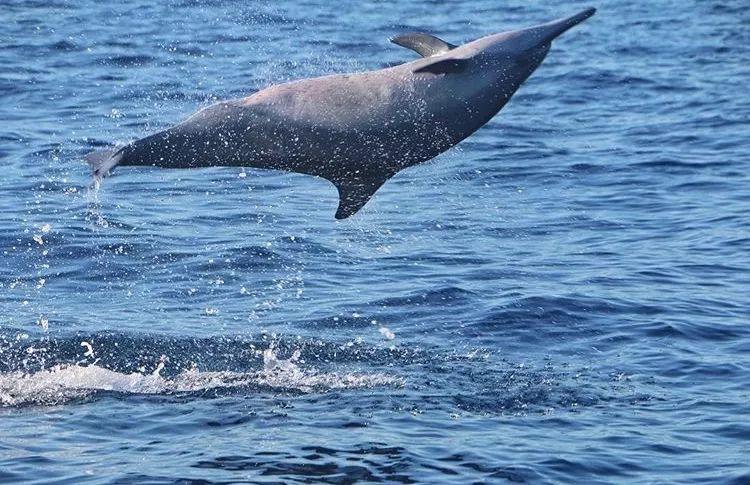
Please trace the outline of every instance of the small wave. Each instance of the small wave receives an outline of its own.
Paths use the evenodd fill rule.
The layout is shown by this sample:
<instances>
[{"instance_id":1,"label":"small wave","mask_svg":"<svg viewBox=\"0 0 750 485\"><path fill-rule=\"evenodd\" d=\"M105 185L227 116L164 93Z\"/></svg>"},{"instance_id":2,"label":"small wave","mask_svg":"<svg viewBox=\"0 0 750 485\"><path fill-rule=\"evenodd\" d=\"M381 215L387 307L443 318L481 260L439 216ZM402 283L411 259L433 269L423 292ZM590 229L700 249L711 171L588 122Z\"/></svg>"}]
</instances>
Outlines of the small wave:
<instances>
[{"instance_id":1,"label":"small wave","mask_svg":"<svg viewBox=\"0 0 750 485\"><path fill-rule=\"evenodd\" d=\"M82 50L80 46L74 42L68 39L64 39L56 42L50 45L49 44L49 48L56 51L67 52L73 52Z\"/></svg>"},{"instance_id":2,"label":"small wave","mask_svg":"<svg viewBox=\"0 0 750 485\"><path fill-rule=\"evenodd\" d=\"M98 393L109 392L131 395L136 394L163 395L193 393L219 389L246 388L264 390L308 393L347 389L355 389L403 385L403 379L379 373L362 374L358 373L319 372L313 369L304 369L296 364L300 354L297 350L290 359L280 359L272 346L263 352L263 369L253 372L219 371L200 371L196 368L183 371L171 377L162 377L161 372L165 365L161 361L153 373L136 372L130 373L117 372L98 365L61 364L33 373L27 373L19 371L0 374L0 407L16 407L32 405L59 405L93 396Z\"/></svg>"},{"instance_id":3,"label":"small wave","mask_svg":"<svg viewBox=\"0 0 750 485\"><path fill-rule=\"evenodd\" d=\"M118 55L114 56L110 56L100 59L101 64L112 65L122 67L134 67L148 65L154 62L156 60L152 56L146 55Z\"/></svg>"},{"instance_id":4,"label":"small wave","mask_svg":"<svg viewBox=\"0 0 750 485\"><path fill-rule=\"evenodd\" d=\"M434 304L441 305L458 305L471 302L476 295L474 292L457 287L452 286L448 286L399 297L391 297L374 302L374 305L385 307L430 305Z\"/></svg>"}]
</instances>

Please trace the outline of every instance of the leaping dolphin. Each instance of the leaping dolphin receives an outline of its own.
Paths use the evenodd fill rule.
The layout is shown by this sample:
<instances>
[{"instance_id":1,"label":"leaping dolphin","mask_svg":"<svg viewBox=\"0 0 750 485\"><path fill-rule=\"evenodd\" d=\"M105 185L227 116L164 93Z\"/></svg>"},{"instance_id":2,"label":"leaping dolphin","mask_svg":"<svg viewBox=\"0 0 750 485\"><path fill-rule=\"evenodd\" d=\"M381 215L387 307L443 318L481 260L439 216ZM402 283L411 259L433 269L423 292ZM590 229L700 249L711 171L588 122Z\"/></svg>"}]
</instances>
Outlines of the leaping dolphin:
<instances>
[{"instance_id":1,"label":"leaping dolphin","mask_svg":"<svg viewBox=\"0 0 750 485\"><path fill-rule=\"evenodd\" d=\"M216 166L240 166L291 171L325 178L336 186L340 196L336 219L346 218L358 212L385 182L403 169L429 160L468 137L492 118L542 62L555 38L593 15L596 9L589 8L575 15L533 27L490 35L457 47L427 33L408 33L390 39L396 44L416 51L423 58L385 69L352 74L339 74L302 80L271 86L248 97L220 102L201 110L175 126L116 149L93 152L86 157L97 180L106 175L116 166L155 166L169 168L190 168Z\"/></svg>"}]
</instances>

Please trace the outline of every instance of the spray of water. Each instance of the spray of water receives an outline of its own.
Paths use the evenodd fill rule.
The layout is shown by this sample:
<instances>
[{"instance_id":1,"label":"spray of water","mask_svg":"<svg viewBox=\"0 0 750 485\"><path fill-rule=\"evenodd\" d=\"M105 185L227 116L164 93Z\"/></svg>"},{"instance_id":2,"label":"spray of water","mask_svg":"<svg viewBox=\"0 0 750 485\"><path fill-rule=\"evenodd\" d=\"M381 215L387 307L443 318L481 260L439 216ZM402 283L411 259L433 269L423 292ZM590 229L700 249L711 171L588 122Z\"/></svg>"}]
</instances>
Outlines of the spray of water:
<instances>
[{"instance_id":1,"label":"spray of water","mask_svg":"<svg viewBox=\"0 0 750 485\"><path fill-rule=\"evenodd\" d=\"M11 407L30 405L57 405L94 396L98 393L111 392L126 394L169 394L192 393L215 389L245 388L249 390L282 392L287 391L307 393L346 389L356 389L386 386L403 386L403 379L379 373L360 374L354 373L320 372L314 369L304 369L297 364L301 352L295 351L289 359L279 358L276 349L272 346L263 351L263 369L251 372L215 371L200 371L196 366L169 378L161 375L167 360L163 355L153 372L122 373L94 364L87 365L82 363L57 365L34 373L14 372L0 374L0 406Z\"/></svg>"}]
</instances>

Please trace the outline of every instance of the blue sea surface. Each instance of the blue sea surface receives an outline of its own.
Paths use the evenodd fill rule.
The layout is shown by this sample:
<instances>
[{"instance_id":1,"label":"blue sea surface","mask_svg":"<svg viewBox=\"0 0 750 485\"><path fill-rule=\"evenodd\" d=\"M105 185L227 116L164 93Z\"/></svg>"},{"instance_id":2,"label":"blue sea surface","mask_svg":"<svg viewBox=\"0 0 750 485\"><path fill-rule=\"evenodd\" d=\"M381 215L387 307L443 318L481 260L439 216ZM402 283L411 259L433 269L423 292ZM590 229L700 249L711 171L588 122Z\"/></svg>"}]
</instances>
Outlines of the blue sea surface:
<instances>
[{"instance_id":1,"label":"blue sea surface","mask_svg":"<svg viewBox=\"0 0 750 485\"><path fill-rule=\"evenodd\" d=\"M455 43L576 13L589 3L474 0L342 3L315 0L263 3L216 0L97 2L90 0L4 0L0 10L0 482L68 483L559 482L750 482L750 22L746 0L629 2L598 0L598 14L556 40L546 60L497 117L460 145L429 163L403 171L386 184L360 213L346 221L335 221L336 189L324 180L296 174L236 168L181 170L121 167L95 191L83 155L163 129L216 100L244 96L275 83L319 75L375 69L416 58L414 53L387 42L391 35L421 29Z\"/></svg>"}]
</instances>

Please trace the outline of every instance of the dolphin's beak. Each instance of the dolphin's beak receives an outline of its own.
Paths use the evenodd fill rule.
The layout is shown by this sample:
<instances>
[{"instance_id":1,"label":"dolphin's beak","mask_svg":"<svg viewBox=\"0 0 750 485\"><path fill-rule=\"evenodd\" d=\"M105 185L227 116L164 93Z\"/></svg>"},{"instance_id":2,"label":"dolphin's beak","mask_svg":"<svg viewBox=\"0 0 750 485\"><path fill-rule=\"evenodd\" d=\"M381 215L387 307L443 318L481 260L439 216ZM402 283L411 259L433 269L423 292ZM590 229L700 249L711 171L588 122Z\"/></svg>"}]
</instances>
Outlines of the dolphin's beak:
<instances>
[{"instance_id":1,"label":"dolphin's beak","mask_svg":"<svg viewBox=\"0 0 750 485\"><path fill-rule=\"evenodd\" d=\"M596 12L596 8L589 8L569 17L560 19L531 28L537 39L538 45L543 45L548 44L553 40L568 30L589 18Z\"/></svg>"}]
</instances>

